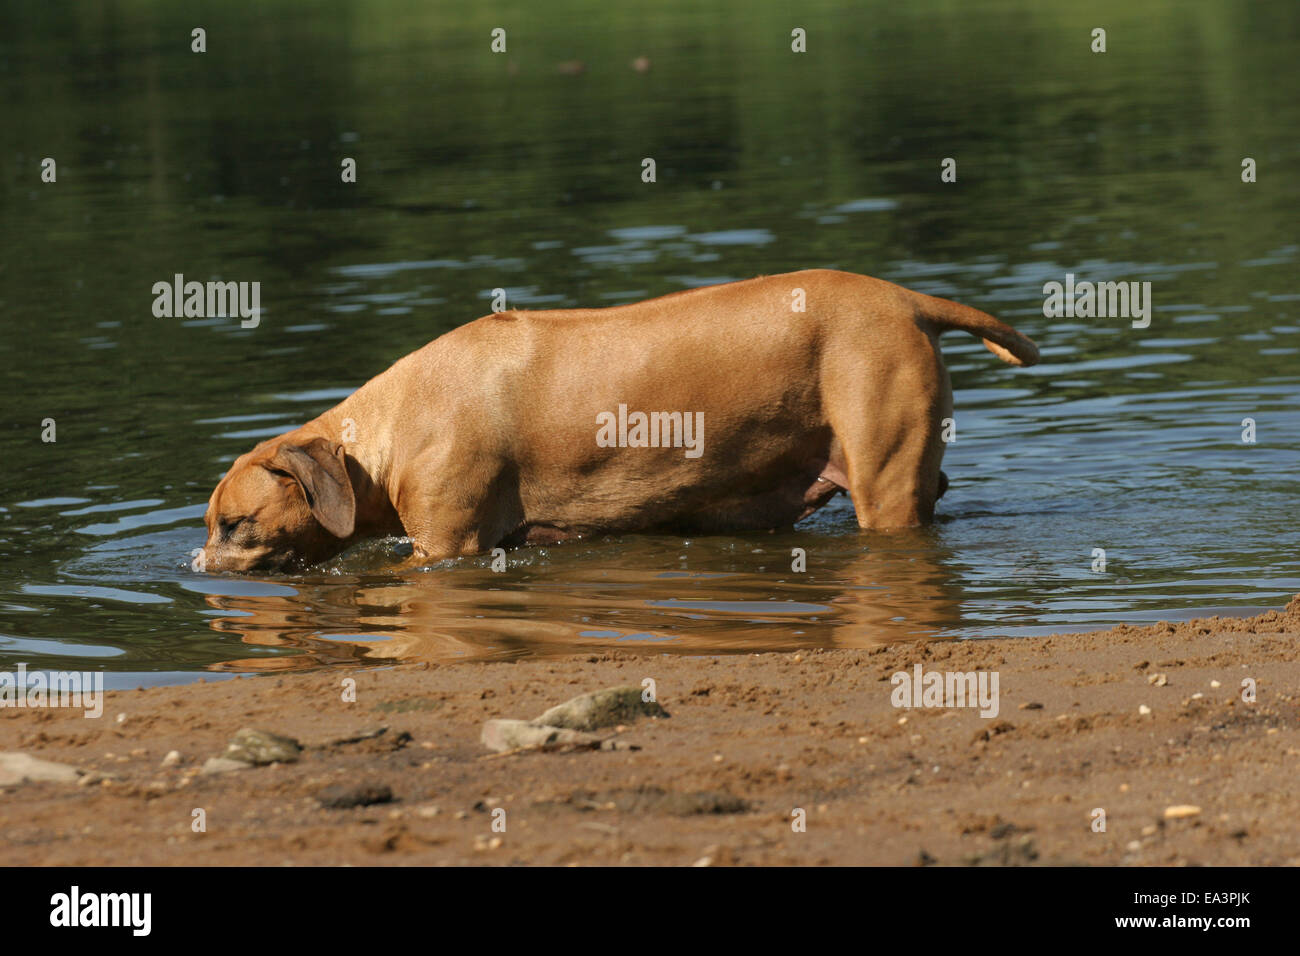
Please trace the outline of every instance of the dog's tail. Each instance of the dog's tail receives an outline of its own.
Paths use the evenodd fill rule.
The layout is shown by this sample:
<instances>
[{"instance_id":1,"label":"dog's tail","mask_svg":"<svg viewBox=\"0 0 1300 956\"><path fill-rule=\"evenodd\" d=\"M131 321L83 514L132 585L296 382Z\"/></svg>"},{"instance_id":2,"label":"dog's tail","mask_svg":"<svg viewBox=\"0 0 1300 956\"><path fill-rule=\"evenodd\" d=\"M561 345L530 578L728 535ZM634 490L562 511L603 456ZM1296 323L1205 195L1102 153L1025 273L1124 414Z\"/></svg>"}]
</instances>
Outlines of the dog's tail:
<instances>
[{"instance_id":1,"label":"dog's tail","mask_svg":"<svg viewBox=\"0 0 1300 956\"><path fill-rule=\"evenodd\" d=\"M1032 340L992 316L973 308L940 298L913 292L921 318L934 327L937 333L948 330L960 330L981 338L988 349L1005 362L1018 366L1031 366L1039 361L1039 350Z\"/></svg>"}]
</instances>

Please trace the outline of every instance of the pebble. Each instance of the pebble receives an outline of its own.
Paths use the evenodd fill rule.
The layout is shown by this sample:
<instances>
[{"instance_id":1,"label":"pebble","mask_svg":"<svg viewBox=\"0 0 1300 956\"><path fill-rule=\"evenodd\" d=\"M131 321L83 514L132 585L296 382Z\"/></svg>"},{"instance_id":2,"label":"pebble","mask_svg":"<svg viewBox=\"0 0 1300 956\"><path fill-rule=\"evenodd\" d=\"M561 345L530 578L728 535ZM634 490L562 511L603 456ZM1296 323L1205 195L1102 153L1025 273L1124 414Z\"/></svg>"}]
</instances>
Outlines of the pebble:
<instances>
[{"instance_id":1,"label":"pebble","mask_svg":"<svg viewBox=\"0 0 1300 956\"><path fill-rule=\"evenodd\" d=\"M614 727L621 733L627 724L641 716L668 717L667 712L657 702L644 700L640 686L621 686L584 694L551 708L533 720L495 719L486 722L481 732L481 742L492 751L501 752L559 744L565 745L601 747L603 739L591 732L604 728ZM617 743L605 742L603 749L625 749Z\"/></svg>"},{"instance_id":2,"label":"pebble","mask_svg":"<svg viewBox=\"0 0 1300 956\"><path fill-rule=\"evenodd\" d=\"M343 809L391 802L394 798L391 790L387 785L371 784L329 786L317 793L316 798L323 808L334 809Z\"/></svg>"},{"instance_id":3,"label":"pebble","mask_svg":"<svg viewBox=\"0 0 1300 956\"><path fill-rule=\"evenodd\" d=\"M1138 711L1140 715L1148 715L1152 712L1150 707L1144 704L1139 706Z\"/></svg>"},{"instance_id":4,"label":"pebble","mask_svg":"<svg viewBox=\"0 0 1300 956\"><path fill-rule=\"evenodd\" d=\"M163 767L175 766L179 764L181 760L181 756L178 750L172 750L166 754L161 763Z\"/></svg>"},{"instance_id":5,"label":"pebble","mask_svg":"<svg viewBox=\"0 0 1300 956\"><path fill-rule=\"evenodd\" d=\"M296 762L303 747L295 739L252 728L243 728L236 733L228 745L223 757L230 760L235 760L254 765L263 765L278 762Z\"/></svg>"},{"instance_id":6,"label":"pebble","mask_svg":"<svg viewBox=\"0 0 1300 956\"><path fill-rule=\"evenodd\" d=\"M1192 817L1200 815L1202 811L1199 806L1189 805L1173 805L1166 808L1164 812L1165 819L1179 819Z\"/></svg>"},{"instance_id":7,"label":"pebble","mask_svg":"<svg viewBox=\"0 0 1300 956\"><path fill-rule=\"evenodd\" d=\"M32 782L50 781L55 782L76 782L81 774L74 766L44 760L19 752L2 752L0 756L0 785L11 785Z\"/></svg>"},{"instance_id":8,"label":"pebble","mask_svg":"<svg viewBox=\"0 0 1300 956\"><path fill-rule=\"evenodd\" d=\"M596 691L576 697L548 710L533 720L534 724L588 732L631 722L639 717L668 717L667 713L658 702L642 700L643 689L639 686L623 686Z\"/></svg>"},{"instance_id":9,"label":"pebble","mask_svg":"<svg viewBox=\"0 0 1300 956\"><path fill-rule=\"evenodd\" d=\"M207 760L201 770L201 774L209 775L241 770L250 769L253 765L249 762L220 757L212 757Z\"/></svg>"},{"instance_id":10,"label":"pebble","mask_svg":"<svg viewBox=\"0 0 1300 956\"><path fill-rule=\"evenodd\" d=\"M601 740L597 735L584 733L555 726L539 725L529 721L504 719L494 719L486 722L481 733L481 742L492 751L501 752L550 744L596 744Z\"/></svg>"}]
</instances>

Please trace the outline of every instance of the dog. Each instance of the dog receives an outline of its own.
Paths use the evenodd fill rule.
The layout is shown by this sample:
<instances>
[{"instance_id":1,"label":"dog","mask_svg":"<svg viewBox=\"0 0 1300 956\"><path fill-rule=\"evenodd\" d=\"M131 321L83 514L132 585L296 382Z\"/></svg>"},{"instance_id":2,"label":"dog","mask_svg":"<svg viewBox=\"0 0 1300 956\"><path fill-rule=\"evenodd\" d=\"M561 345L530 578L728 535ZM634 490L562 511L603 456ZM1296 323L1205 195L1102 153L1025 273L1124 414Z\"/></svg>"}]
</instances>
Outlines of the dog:
<instances>
[{"instance_id":1,"label":"dog","mask_svg":"<svg viewBox=\"0 0 1300 956\"><path fill-rule=\"evenodd\" d=\"M204 566L211 571L281 570L320 563L366 537L409 536L415 562L425 563L489 550L611 533L707 534L787 528L847 491L860 529L895 529L928 523L948 482L941 471L943 421L952 415L951 387L937 341L949 329L974 334L1003 362L1027 367L1039 359L1034 342L986 313L870 277L834 270L810 270L694 289L611 308L497 312L463 325L399 360L336 406L299 428L264 442L235 461L209 498Z\"/></svg>"}]
</instances>

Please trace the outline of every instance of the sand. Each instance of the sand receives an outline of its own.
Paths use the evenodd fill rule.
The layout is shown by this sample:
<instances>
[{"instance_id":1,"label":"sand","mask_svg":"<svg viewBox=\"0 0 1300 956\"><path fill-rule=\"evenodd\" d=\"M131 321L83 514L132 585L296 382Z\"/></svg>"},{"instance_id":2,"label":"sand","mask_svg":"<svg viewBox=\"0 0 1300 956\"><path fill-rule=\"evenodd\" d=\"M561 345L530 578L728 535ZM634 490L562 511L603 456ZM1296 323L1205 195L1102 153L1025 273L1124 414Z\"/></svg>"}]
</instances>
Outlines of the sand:
<instances>
[{"instance_id":1,"label":"sand","mask_svg":"<svg viewBox=\"0 0 1300 956\"><path fill-rule=\"evenodd\" d=\"M0 747L80 770L77 782L28 782L0 787L0 863L7 865L461 864L627 865L1041 865L1300 864L1300 713L1300 600L1283 612L1034 639L898 644L872 649L696 658L618 654L513 662L353 667L112 693L99 720L71 710L0 710ZM485 720L533 717L577 694L648 679L668 716L636 720L600 734L618 748L492 754L479 740ZM1000 712L987 718L971 707L894 707L892 674L997 671ZM245 726L292 737L304 748L296 761L205 775L200 768ZM349 679L355 681L355 701L344 701Z\"/></svg>"}]
</instances>

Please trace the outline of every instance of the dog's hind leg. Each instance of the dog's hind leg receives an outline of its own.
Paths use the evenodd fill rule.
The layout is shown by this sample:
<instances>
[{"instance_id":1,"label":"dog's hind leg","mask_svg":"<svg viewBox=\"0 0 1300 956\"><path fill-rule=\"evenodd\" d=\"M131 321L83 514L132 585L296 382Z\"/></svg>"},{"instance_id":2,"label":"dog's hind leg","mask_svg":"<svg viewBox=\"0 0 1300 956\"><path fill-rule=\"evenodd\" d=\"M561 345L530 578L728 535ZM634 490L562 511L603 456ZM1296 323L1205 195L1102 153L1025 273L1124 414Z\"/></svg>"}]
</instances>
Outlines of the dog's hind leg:
<instances>
[{"instance_id":1,"label":"dog's hind leg","mask_svg":"<svg viewBox=\"0 0 1300 956\"><path fill-rule=\"evenodd\" d=\"M944 418L952 415L951 395L946 373L933 350L922 359L873 369L865 363L828 369L824 376L823 405L837 442L848 490L860 528L883 529L910 527L930 522L944 483L940 468L944 447L941 436Z\"/></svg>"},{"instance_id":2,"label":"dog's hind leg","mask_svg":"<svg viewBox=\"0 0 1300 956\"><path fill-rule=\"evenodd\" d=\"M939 492L938 459L931 451L933 444L942 447L940 442L929 442L921 435L909 435L902 442L882 447L871 440L874 436L854 435L849 428L841 439L844 451L848 490L859 526L871 530L911 527L927 523L932 520Z\"/></svg>"}]
</instances>

